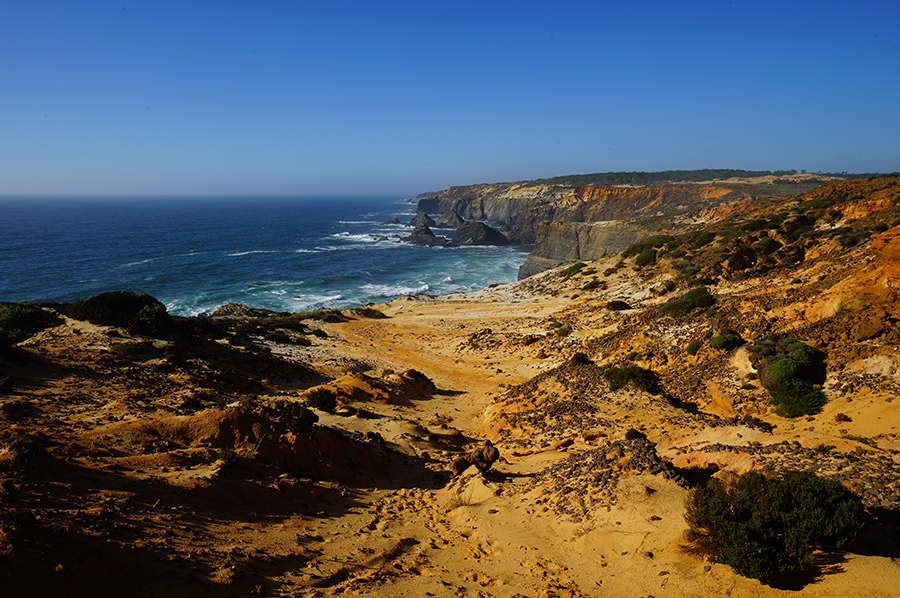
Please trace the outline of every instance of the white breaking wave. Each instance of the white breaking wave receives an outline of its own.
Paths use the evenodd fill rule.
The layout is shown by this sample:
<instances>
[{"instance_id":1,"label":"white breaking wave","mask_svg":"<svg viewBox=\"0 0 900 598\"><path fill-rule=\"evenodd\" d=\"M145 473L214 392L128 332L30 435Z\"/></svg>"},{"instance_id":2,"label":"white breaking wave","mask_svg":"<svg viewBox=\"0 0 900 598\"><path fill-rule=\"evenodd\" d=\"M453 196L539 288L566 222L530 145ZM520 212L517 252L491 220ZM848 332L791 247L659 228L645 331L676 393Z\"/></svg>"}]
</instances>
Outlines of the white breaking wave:
<instances>
[{"instance_id":1,"label":"white breaking wave","mask_svg":"<svg viewBox=\"0 0 900 598\"><path fill-rule=\"evenodd\" d=\"M226 254L230 257L237 257L244 256L252 254L262 254L277 253L277 250L252 250L248 251L239 252L231 253Z\"/></svg>"},{"instance_id":2,"label":"white breaking wave","mask_svg":"<svg viewBox=\"0 0 900 598\"><path fill-rule=\"evenodd\" d=\"M363 285L359 288L368 295L372 295L382 297L391 297L403 295L411 295L428 292L430 288L428 284L419 282L419 286L415 287L400 285L391 285L369 284Z\"/></svg>"}]
</instances>

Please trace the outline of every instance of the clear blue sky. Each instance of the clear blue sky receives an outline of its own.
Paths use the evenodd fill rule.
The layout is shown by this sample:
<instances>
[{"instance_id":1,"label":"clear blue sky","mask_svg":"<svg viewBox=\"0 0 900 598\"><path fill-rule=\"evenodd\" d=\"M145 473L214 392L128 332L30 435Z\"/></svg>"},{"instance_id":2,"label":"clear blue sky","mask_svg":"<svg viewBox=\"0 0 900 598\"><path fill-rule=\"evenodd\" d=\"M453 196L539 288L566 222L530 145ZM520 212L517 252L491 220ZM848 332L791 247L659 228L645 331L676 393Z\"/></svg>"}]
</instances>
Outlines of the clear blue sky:
<instances>
[{"instance_id":1,"label":"clear blue sky","mask_svg":"<svg viewBox=\"0 0 900 598\"><path fill-rule=\"evenodd\" d=\"M215 0L78 1L8 0L0 2L0 194L414 194L455 185L606 171L724 168L865 172L900 171L900 1L748 1L467 1Z\"/></svg>"}]
</instances>

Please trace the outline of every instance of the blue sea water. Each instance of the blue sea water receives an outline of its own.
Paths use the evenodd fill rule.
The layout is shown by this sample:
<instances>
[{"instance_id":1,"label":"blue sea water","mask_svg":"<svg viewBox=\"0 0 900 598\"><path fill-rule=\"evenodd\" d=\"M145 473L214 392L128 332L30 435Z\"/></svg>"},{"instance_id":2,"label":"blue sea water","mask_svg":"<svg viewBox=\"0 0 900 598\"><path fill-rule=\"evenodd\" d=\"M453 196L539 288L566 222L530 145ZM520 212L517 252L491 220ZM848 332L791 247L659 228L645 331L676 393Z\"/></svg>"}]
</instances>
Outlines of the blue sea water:
<instances>
[{"instance_id":1,"label":"blue sea water","mask_svg":"<svg viewBox=\"0 0 900 598\"><path fill-rule=\"evenodd\" d=\"M424 248L401 243L397 237L410 234L410 227L379 224L395 215L408 222L414 206L398 198L359 197L355 198L194 198L96 199L80 198L0 199L0 301L70 301L112 290L129 289L151 293L175 315L205 314L226 303L234 302L281 311L301 311L322 307L347 307L371 302L380 303L402 295L418 293L442 294L481 289L491 284L513 282L527 254L513 247ZM452 235L452 231L435 230L436 234Z\"/></svg>"}]
</instances>

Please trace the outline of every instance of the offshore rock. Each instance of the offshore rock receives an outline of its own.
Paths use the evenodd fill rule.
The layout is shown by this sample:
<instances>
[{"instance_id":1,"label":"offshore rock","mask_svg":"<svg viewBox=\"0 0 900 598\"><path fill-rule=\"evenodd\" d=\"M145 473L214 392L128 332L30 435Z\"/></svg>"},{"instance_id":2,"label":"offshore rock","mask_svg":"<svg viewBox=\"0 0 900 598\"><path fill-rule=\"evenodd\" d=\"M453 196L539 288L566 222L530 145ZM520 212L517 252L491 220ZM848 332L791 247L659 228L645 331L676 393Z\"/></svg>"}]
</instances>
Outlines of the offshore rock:
<instances>
[{"instance_id":1,"label":"offshore rock","mask_svg":"<svg viewBox=\"0 0 900 598\"><path fill-rule=\"evenodd\" d=\"M419 225L423 225L427 227L435 226L436 222L424 211L419 211L412 219L409 224L409 226L418 227Z\"/></svg>"},{"instance_id":2,"label":"offshore rock","mask_svg":"<svg viewBox=\"0 0 900 598\"><path fill-rule=\"evenodd\" d=\"M435 225L436 228L440 228L455 229L465 222L454 210L448 210L442 214Z\"/></svg>"},{"instance_id":3,"label":"offshore rock","mask_svg":"<svg viewBox=\"0 0 900 598\"><path fill-rule=\"evenodd\" d=\"M402 223L397 215L394 215L393 217L389 219L382 222L381 224L383 225L398 224L402 224Z\"/></svg>"},{"instance_id":4,"label":"offshore rock","mask_svg":"<svg viewBox=\"0 0 900 598\"><path fill-rule=\"evenodd\" d=\"M416 226L411 235L400 239L413 245L422 246L448 246L449 243L445 237L435 235L428 226L421 224Z\"/></svg>"},{"instance_id":5,"label":"offshore rock","mask_svg":"<svg viewBox=\"0 0 900 598\"><path fill-rule=\"evenodd\" d=\"M465 222L456 229L452 242L453 245L465 245L469 246L480 245L504 246L509 244L507 237L497 230L488 226L481 222L474 221L470 222Z\"/></svg>"}]
</instances>

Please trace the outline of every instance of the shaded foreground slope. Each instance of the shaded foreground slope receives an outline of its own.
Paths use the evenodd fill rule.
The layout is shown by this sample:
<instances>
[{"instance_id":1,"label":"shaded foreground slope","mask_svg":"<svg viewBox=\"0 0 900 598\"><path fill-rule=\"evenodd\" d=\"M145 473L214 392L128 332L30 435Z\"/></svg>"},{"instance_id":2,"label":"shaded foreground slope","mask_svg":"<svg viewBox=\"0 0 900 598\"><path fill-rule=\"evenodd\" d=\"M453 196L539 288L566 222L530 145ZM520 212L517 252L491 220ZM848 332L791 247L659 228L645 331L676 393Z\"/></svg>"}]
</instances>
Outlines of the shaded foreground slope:
<instances>
[{"instance_id":1,"label":"shaded foreground slope","mask_svg":"<svg viewBox=\"0 0 900 598\"><path fill-rule=\"evenodd\" d=\"M2 442L0 450L1 578L5 588L33 595L65 594L171 596L316 595L557 596L697 595L892 596L900 586L896 518L900 508L900 415L895 397L900 386L900 180L886 179L833 183L793 199L773 201L733 216L711 218L705 230L648 241L619 255L554 269L514 284L465 295L408 297L374 308L286 317L234 308L207 322L217 332L153 339L64 317L59 306L46 307L57 319L3 355ZM820 552L808 570L767 587L704 560L686 536L682 506L690 488L723 471L806 469L839 481L862 496L873 522L847 553ZM818 412L791 419L777 414L765 384L765 352L787 337L820 351L825 376L814 384L827 400ZM487 440L500 450L491 470L452 473L454 461ZM339 408L310 417L302 407L307 393L319 387L336 393ZM649 371L657 384L610 387L609 371ZM682 297L702 286L711 299L692 303ZM129 342L143 348L134 354L122 349Z\"/></svg>"}]
</instances>

